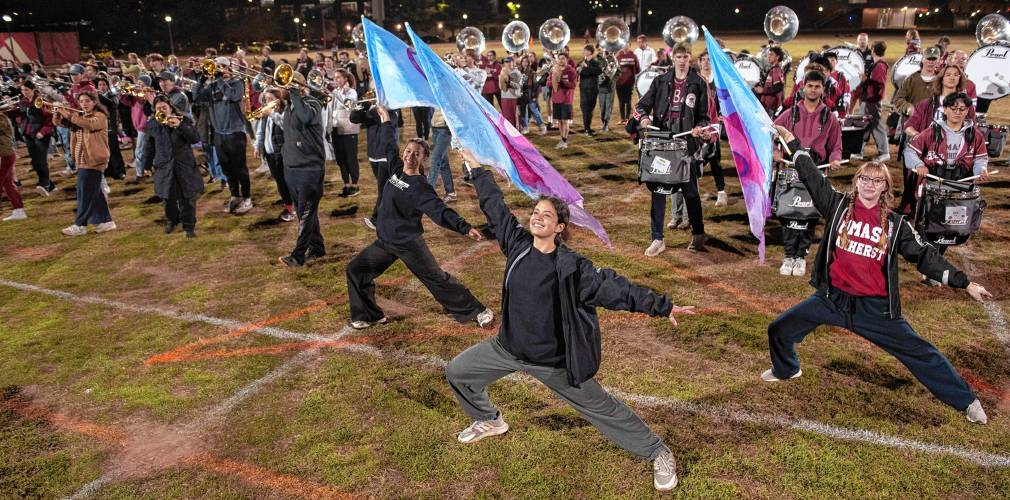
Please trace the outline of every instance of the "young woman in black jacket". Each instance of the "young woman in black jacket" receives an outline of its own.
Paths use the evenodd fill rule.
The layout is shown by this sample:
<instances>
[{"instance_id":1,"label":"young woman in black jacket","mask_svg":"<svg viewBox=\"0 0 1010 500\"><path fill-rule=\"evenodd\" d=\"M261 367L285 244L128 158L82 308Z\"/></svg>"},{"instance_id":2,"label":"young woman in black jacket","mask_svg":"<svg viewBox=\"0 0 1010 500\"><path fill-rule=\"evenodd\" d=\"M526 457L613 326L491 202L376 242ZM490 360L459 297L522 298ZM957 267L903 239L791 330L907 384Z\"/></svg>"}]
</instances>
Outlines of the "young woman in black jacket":
<instances>
[{"instance_id":1,"label":"young woman in black jacket","mask_svg":"<svg viewBox=\"0 0 1010 500\"><path fill-rule=\"evenodd\" d=\"M596 307L639 312L658 317L666 317L676 326L675 314L694 314L693 307L674 306L668 297L632 283L612 270L595 268L591 261L571 250L562 243L569 221L568 205L556 198L541 198L535 206L526 229L505 206L503 195L489 170L473 168L471 174L481 207L507 260L502 296L501 326L497 336L471 347L453 359L446 368L446 376L461 406L474 422L457 436L461 443L471 443L486 437L503 434L509 429L499 411L489 400L487 390L489 384L516 371L524 371L548 386L615 443L643 459L654 461L654 486L660 490L671 490L677 483L674 459L669 449L627 405L610 395L594 378L600 364L601 342ZM461 152L467 165L480 165L471 151Z\"/></svg>"},{"instance_id":2,"label":"young woman in black jacket","mask_svg":"<svg viewBox=\"0 0 1010 500\"><path fill-rule=\"evenodd\" d=\"M440 199L423 174L423 166L430 154L428 143L420 138L410 139L401 155L397 143L397 130L390 121L390 112L379 104L375 109L381 122L375 136L378 150L383 152L383 163L393 172L388 179L378 207L377 226L377 240L352 259L346 270L352 325L356 330L387 322L384 313L375 301L374 279L383 273L399 258L428 289L436 300L460 323L476 320L481 327L491 325L493 313L478 301L463 284L441 269L424 240L421 216L426 215L437 224L478 241L482 240L482 235Z\"/></svg>"},{"instance_id":3,"label":"young woman in black jacket","mask_svg":"<svg viewBox=\"0 0 1010 500\"><path fill-rule=\"evenodd\" d=\"M165 233L170 235L180 223L188 238L195 238L196 210L197 199L204 190L204 184L193 153L192 144L199 142L199 135L192 120L182 114L171 105L167 97L160 95L154 99L154 107L156 114L162 113L166 118L163 124L155 118L149 119L145 136L144 157L141 159L144 171L150 171L153 164L155 193L164 200L165 214L166 218Z\"/></svg>"},{"instance_id":4,"label":"young woman in black jacket","mask_svg":"<svg viewBox=\"0 0 1010 500\"><path fill-rule=\"evenodd\" d=\"M825 324L846 328L884 349L903 363L929 391L946 404L966 413L970 422L985 424L988 418L975 394L946 358L928 341L918 336L901 314L898 293L899 274L897 254L916 264L919 271L926 276L954 288L964 288L977 301L993 297L983 286L969 281L966 275L944 259L933 246L923 241L903 215L892 210L893 198L891 177L886 165L880 162L866 162L856 172L851 193L837 192L816 167L814 162L788 129L776 125L777 131L795 152L793 161L800 178L810 193L816 207L826 217L827 223L814 265L811 283L817 290L814 295L789 309L770 324L768 331L772 367L760 376L765 382L773 382L802 376L794 346L818 326Z\"/></svg>"}]
</instances>

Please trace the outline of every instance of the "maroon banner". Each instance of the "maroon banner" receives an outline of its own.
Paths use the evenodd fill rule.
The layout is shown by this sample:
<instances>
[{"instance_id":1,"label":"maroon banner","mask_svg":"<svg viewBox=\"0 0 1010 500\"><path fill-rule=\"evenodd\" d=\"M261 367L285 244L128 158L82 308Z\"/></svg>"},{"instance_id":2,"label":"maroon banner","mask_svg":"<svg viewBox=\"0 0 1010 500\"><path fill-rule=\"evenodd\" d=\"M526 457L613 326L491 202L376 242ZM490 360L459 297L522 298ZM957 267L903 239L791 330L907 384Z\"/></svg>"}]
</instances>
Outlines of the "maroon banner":
<instances>
[{"instance_id":1,"label":"maroon banner","mask_svg":"<svg viewBox=\"0 0 1010 500\"><path fill-rule=\"evenodd\" d=\"M19 64L26 63L37 59L47 65L78 62L80 58L80 49L77 32L20 32L12 33L10 38L6 32L0 32L0 59L13 59Z\"/></svg>"},{"instance_id":2,"label":"maroon banner","mask_svg":"<svg viewBox=\"0 0 1010 500\"><path fill-rule=\"evenodd\" d=\"M13 60L19 63L25 63L38 58L38 52L36 42L36 37L34 32L18 32L9 34L3 31L0 35L0 59Z\"/></svg>"}]
</instances>

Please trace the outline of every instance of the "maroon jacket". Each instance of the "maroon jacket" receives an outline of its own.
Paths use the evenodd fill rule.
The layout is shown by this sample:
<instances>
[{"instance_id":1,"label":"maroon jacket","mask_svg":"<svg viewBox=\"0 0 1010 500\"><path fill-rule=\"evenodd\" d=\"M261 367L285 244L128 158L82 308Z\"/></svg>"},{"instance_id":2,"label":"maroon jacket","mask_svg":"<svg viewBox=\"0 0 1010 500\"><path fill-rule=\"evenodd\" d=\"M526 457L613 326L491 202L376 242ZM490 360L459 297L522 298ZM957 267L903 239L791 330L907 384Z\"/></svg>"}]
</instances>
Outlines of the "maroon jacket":
<instances>
[{"instance_id":1,"label":"maroon jacket","mask_svg":"<svg viewBox=\"0 0 1010 500\"><path fill-rule=\"evenodd\" d=\"M915 154L934 175L941 175L937 168L948 164L947 159L947 143L946 139L947 131L938 125L939 133L934 132L934 126L929 126L909 142L907 148ZM954 164L957 168L950 178L955 179L963 178L972 175L976 159L988 157L986 138L978 127L972 124L972 139L970 144L962 143L960 150L956 154ZM966 143L968 133L965 128Z\"/></svg>"},{"instance_id":2,"label":"maroon jacket","mask_svg":"<svg viewBox=\"0 0 1010 500\"><path fill-rule=\"evenodd\" d=\"M615 86L624 87L635 85L636 81L636 75L641 71L637 57L631 51L623 50L616 55L616 57L620 70L620 72Z\"/></svg>"},{"instance_id":3,"label":"maroon jacket","mask_svg":"<svg viewBox=\"0 0 1010 500\"><path fill-rule=\"evenodd\" d=\"M808 148L817 155L820 162L841 160L842 153L841 144L841 126L836 114L821 101L813 112L807 112L805 106L801 103L785 109L775 120L775 124L789 129L797 138L802 146ZM794 120L793 113L799 109L799 120Z\"/></svg>"},{"instance_id":4,"label":"maroon jacket","mask_svg":"<svg viewBox=\"0 0 1010 500\"><path fill-rule=\"evenodd\" d=\"M551 102L555 104L573 104L574 90L577 84L578 76L574 68L570 65L566 65L562 72L560 80L558 83L558 91L551 94ZM552 73L548 73L547 85L553 89Z\"/></svg>"},{"instance_id":5,"label":"maroon jacket","mask_svg":"<svg viewBox=\"0 0 1010 500\"><path fill-rule=\"evenodd\" d=\"M486 57L482 57L479 67L487 72L487 78L481 91L482 95L492 94L496 94L500 92L499 81L499 75L501 71L501 64L496 60L492 62L489 62Z\"/></svg>"},{"instance_id":6,"label":"maroon jacket","mask_svg":"<svg viewBox=\"0 0 1010 500\"><path fill-rule=\"evenodd\" d=\"M936 114L938 110L942 108L939 97L934 96L921 101L914 106L914 111L905 123L905 128L911 127L920 132L929 126L937 118ZM974 121L975 115L975 109L972 105L967 112L966 119Z\"/></svg>"},{"instance_id":7,"label":"maroon jacket","mask_svg":"<svg viewBox=\"0 0 1010 500\"><path fill-rule=\"evenodd\" d=\"M861 83L853 93L854 95L859 97L864 103L878 103L882 100L885 90L888 69L888 65L883 59L874 63L871 67L871 71L869 77Z\"/></svg>"}]
</instances>

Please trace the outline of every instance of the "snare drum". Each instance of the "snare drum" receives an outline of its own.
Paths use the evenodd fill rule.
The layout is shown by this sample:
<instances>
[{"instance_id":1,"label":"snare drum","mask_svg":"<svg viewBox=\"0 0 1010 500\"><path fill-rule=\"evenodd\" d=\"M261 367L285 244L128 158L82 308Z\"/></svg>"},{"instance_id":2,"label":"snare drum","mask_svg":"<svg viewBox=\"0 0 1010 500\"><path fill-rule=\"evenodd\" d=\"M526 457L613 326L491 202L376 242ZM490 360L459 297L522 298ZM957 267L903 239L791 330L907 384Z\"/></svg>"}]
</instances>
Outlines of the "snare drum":
<instances>
[{"instance_id":1,"label":"snare drum","mask_svg":"<svg viewBox=\"0 0 1010 500\"><path fill-rule=\"evenodd\" d=\"M775 193L773 197L772 212L780 218L787 219L808 220L820 218L820 214L816 208L809 192L805 186L800 180L795 169L791 168L782 168L778 173L775 183Z\"/></svg>"},{"instance_id":2,"label":"snare drum","mask_svg":"<svg viewBox=\"0 0 1010 500\"><path fill-rule=\"evenodd\" d=\"M688 153L688 144L686 139L680 137L672 138L673 133L662 131L649 131L641 141L640 146L639 173L639 182L672 185L690 182L691 157Z\"/></svg>"},{"instance_id":3,"label":"snare drum","mask_svg":"<svg viewBox=\"0 0 1010 500\"><path fill-rule=\"evenodd\" d=\"M967 190L960 190L948 184L929 183L925 187L924 193L918 204L915 217L915 227L929 242L950 246L960 245L966 242L971 234L979 230L986 202L981 199L980 189L972 184Z\"/></svg>"}]
</instances>

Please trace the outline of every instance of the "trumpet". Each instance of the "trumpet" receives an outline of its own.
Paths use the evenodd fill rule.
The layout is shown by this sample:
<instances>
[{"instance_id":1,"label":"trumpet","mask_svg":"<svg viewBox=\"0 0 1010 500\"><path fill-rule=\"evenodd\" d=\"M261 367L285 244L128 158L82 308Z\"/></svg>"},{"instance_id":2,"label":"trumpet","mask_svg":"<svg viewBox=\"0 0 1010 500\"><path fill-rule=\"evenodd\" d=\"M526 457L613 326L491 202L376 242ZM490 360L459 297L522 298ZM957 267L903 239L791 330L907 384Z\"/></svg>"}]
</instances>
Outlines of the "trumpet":
<instances>
[{"instance_id":1,"label":"trumpet","mask_svg":"<svg viewBox=\"0 0 1010 500\"><path fill-rule=\"evenodd\" d=\"M300 83L293 78L295 72L290 64L282 63L277 66L273 75L273 79L277 85L283 88L288 88L295 84L317 94L321 94L320 98L327 104L332 98L323 88L319 88L312 84L308 83Z\"/></svg>"},{"instance_id":2,"label":"trumpet","mask_svg":"<svg viewBox=\"0 0 1010 500\"><path fill-rule=\"evenodd\" d=\"M281 100L277 99L266 104L255 110L246 113L246 117L247 121L253 121L261 119L272 113L281 102Z\"/></svg>"},{"instance_id":3,"label":"trumpet","mask_svg":"<svg viewBox=\"0 0 1010 500\"><path fill-rule=\"evenodd\" d=\"M82 114L85 112L81 109L75 108L69 105L52 101L48 101L40 97L36 97L33 103L35 107L39 109L43 109L48 108L52 110L59 109L64 109Z\"/></svg>"},{"instance_id":4,"label":"trumpet","mask_svg":"<svg viewBox=\"0 0 1010 500\"><path fill-rule=\"evenodd\" d=\"M159 123L163 125L167 125L169 120L170 119L175 118L181 120L184 118L181 116L172 114L168 114L162 111L157 111L154 115L155 120Z\"/></svg>"}]
</instances>

